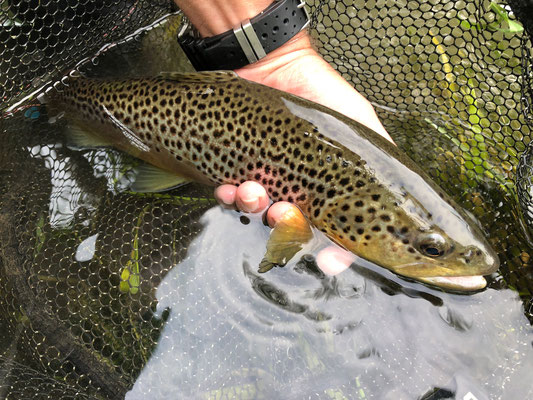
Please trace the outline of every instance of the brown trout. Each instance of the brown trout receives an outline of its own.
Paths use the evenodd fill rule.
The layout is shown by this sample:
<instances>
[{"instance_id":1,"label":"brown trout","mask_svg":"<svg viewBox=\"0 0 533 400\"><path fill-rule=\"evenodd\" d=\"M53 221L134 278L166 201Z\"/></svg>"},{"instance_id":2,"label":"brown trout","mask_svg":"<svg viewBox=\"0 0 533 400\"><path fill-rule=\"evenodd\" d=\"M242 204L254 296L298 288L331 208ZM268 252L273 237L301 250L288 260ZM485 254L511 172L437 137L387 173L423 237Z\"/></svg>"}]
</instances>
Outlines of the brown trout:
<instances>
[{"instance_id":1,"label":"brown trout","mask_svg":"<svg viewBox=\"0 0 533 400\"><path fill-rule=\"evenodd\" d=\"M494 272L499 266L498 258L485 239L476 222L458 206L416 165L395 146L370 129L332 110L295 96L239 78L232 72L210 72L190 74L167 73L155 78L144 78L109 81L79 77L71 79L66 87L45 97L50 112L64 112L75 141L81 145L107 144L129 153L156 167L142 169L134 186L137 191L164 190L186 180L215 185L226 183L238 185L248 179L261 183L274 201L284 200L296 204L311 223L339 245L357 255L404 276L443 287L460 290L472 290L484 287L487 283L481 276ZM267 247L270 253L269 264L282 264L297 251L284 251L279 239L290 235L275 235L275 227ZM98 139L87 139L87 134Z\"/></svg>"}]
</instances>

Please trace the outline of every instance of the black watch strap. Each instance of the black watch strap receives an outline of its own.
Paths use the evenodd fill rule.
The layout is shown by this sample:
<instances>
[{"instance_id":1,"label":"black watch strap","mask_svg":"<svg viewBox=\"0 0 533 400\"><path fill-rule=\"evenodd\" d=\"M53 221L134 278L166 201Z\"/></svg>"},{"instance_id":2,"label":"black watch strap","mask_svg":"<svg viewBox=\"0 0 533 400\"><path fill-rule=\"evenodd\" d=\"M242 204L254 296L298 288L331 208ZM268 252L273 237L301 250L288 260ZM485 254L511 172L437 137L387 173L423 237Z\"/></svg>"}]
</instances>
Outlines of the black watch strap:
<instances>
[{"instance_id":1,"label":"black watch strap","mask_svg":"<svg viewBox=\"0 0 533 400\"><path fill-rule=\"evenodd\" d=\"M206 70L237 69L259 60L288 41L309 24L309 17L305 8L305 0L275 0L272 4L259 14L249 20L245 20L233 29L218 35L206 38L197 38L187 31L179 35L178 42L193 65L199 71Z\"/></svg>"}]
</instances>

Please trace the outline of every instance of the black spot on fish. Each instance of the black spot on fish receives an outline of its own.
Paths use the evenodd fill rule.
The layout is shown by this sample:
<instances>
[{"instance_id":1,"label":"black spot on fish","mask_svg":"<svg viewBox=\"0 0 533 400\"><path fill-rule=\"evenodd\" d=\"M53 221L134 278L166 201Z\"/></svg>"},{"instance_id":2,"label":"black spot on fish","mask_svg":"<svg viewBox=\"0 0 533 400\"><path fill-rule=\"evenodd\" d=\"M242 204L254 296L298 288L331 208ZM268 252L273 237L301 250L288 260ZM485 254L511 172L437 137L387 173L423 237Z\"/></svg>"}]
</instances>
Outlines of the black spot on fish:
<instances>
[{"instance_id":1,"label":"black spot on fish","mask_svg":"<svg viewBox=\"0 0 533 400\"><path fill-rule=\"evenodd\" d=\"M302 194L295 199L298 201L305 201L307 197L308 196L304 193Z\"/></svg>"},{"instance_id":2,"label":"black spot on fish","mask_svg":"<svg viewBox=\"0 0 533 400\"><path fill-rule=\"evenodd\" d=\"M345 186L349 183L350 179L349 181L349 178L343 178L339 181L340 185Z\"/></svg>"}]
</instances>

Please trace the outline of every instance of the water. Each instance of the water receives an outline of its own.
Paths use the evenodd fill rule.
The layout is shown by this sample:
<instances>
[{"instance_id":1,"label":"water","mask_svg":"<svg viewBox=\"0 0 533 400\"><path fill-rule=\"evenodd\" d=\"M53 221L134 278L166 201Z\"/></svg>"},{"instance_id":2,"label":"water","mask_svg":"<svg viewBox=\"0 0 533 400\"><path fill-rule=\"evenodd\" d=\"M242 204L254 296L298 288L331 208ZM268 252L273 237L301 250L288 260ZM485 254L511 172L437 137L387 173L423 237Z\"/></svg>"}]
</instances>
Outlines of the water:
<instances>
[{"instance_id":1,"label":"water","mask_svg":"<svg viewBox=\"0 0 533 400\"><path fill-rule=\"evenodd\" d=\"M245 392L244 398L327 398L332 393L350 398L416 399L433 388L447 388L455 392L455 398L462 399L469 393L480 399L530 398L533 394L533 350L531 344L533 334L516 293L510 290L489 290L470 296L451 295L413 284L402 289L390 273L369 269L365 278L360 272L372 266L365 265L345 271L335 278L320 277L295 262L261 276L255 272L263 254L268 232L257 220L243 226L237 213L216 207L208 211L200 221L205 227L189 248L187 257L168 274L157 289L158 314L167 309L169 316L156 349L126 399L141 399L150 394L160 398L201 398Z\"/></svg>"}]
</instances>

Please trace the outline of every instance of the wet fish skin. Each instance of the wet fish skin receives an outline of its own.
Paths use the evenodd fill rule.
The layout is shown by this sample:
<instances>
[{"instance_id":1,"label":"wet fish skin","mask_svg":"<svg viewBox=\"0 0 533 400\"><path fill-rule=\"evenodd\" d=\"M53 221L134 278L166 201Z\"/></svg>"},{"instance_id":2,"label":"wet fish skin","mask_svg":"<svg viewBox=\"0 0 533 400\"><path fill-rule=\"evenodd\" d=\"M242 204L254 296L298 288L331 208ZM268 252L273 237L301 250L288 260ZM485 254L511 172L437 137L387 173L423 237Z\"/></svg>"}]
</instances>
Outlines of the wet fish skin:
<instances>
[{"instance_id":1,"label":"wet fish skin","mask_svg":"<svg viewBox=\"0 0 533 400\"><path fill-rule=\"evenodd\" d=\"M421 280L432 277L451 277L490 274L498 268L499 260L475 222L440 189L433 183L427 175L395 146L370 129L340 114L314 103L274 89L238 78L232 72L186 74L170 74L155 78L126 79L119 81L78 78L71 80L68 87L48 99L50 109L65 112L70 124L98 136L103 140L157 167L192 180L214 185L225 183L238 184L250 179L261 183L274 201L285 200L296 204L313 224L335 242L356 254L402 275Z\"/></svg>"}]
</instances>

